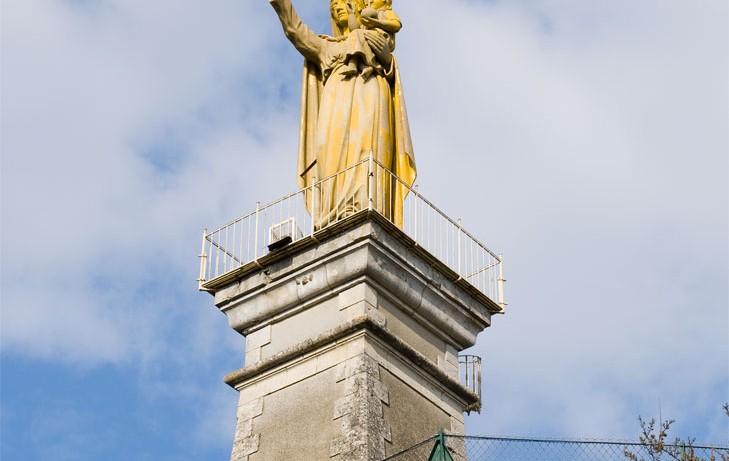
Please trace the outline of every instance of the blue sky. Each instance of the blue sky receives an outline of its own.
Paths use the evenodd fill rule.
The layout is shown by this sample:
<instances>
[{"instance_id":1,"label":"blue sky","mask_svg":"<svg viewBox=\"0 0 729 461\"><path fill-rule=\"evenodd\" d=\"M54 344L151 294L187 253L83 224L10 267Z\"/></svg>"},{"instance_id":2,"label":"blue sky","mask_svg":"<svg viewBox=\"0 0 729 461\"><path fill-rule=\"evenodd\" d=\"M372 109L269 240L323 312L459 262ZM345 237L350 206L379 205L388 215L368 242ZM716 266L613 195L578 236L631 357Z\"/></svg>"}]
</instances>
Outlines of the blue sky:
<instances>
[{"instance_id":1,"label":"blue sky","mask_svg":"<svg viewBox=\"0 0 729 461\"><path fill-rule=\"evenodd\" d=\"M635 438L638 414L674 418L676 434L725 445L729 439L729 421L720 410L729 397L728 237L729 233L729 43L726 1L628 0L593 2L558 0L465 1L395 1L403 23L396 50L407 101L421 192L506 259L508 314L496 317L472 351L485 359L484 412L466 418L470 434L607 438ZM209 295L195 291L201 229L216 226L294 190L301 59L286 40L266 0L156 1L124 0L5 0L2 4L2 372L2 460L156 460L227 459L232 441L237 394L222 382L222 375L243 366L243 338L228 328ZM294 3L314 30L328 33L326 1L300 0Z\"/></svg>"}]
</instances>

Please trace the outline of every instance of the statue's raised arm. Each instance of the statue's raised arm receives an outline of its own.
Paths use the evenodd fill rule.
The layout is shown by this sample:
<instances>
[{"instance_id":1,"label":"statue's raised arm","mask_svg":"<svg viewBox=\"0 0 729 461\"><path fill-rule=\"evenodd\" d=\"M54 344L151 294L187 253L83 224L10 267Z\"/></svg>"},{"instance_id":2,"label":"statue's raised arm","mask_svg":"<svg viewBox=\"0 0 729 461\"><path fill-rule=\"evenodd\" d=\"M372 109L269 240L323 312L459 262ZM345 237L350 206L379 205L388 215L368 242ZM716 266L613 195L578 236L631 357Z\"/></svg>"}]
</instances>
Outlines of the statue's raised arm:
<instances>
[{"instance_id":1,"label":"statue's raised arm","mask_svg":"<svg viewBox=\"0 0 729 461\"><path fill-rule=\"evenodd\" d=\"M307 206L318 229L369 207L371 199L373 209L400 226L402 222L403 200L416 175L415 165L403 95L396 63L391 54L394 48L394 32L379 28L349 30L350 21L345 0L329 0L333 36L318 36L302 22L289 0L269 0L281 22L285 35L305 58L299 147L298 184L306 193ZM374 0L370 3L381 9L371 14L379 17L393 17L390 0ZM368 183L368 158L373 159L378 170ZM351 0L357 15L364 10L363 0Z\"/></svg>"},{"instance_id":2,"label":"statue's raised arm","mask_svg":"<svg viewBox=\"0 0 729 461\"><path fill-rule=\"evenodd\" d=\"M323 39L316 34L305 24L301 20L294 8L290 0L268 0L278 15L284 31L285 35L305 58L311 61L317 62L320 58L319 54L321 50L321 43Z\"/></svg>"}]
</instances>

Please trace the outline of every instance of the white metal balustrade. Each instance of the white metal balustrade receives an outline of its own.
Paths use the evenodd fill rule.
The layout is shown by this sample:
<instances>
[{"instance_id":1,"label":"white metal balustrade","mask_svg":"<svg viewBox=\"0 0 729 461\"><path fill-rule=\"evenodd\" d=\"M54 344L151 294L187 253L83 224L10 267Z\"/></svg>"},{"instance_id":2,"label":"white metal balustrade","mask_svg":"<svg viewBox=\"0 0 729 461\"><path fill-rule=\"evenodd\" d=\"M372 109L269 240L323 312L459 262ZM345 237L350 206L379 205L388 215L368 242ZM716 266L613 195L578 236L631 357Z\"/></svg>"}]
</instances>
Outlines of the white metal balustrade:
<instances>
[{"instance_id":1,"label":"white metal balustrade","mask_svg":"<svg viewBox=\"0 0 729 461\"><path fill-rule=\"evenodd\" d=\"M491 251L463 228L460 221L454 221L429 201L415 188L410 188L380 163L370 158L317 182L310 186L263 206L257 203L255 210L212 231L204 230L200 260L199 287L205 290L205 284L264 256L279 246L314 235L331 225L360 211L376 211L399 226L408 237L501 307L505 306L503 291L504 284L502 258ZM332 197L333 184L337 181L350 180L354 176L367 175L366 186L353 193L349 191L347 196ZM394 205L393 194L398 186L407 191L401 211Z\"/></svg>"},{"instance_id":2,"label":"white metal balustrade","mask_svg":"<svg viewBox=\"0 0 729 461\"><path fill-rule=\"evenodd\" d=\"M481 359L479 356L471 355L458 355L459 365L459 374L460 382L469 389L478 395L479 399L481 399L482 393L482 374Z\"/></svg>"}]
</instances>

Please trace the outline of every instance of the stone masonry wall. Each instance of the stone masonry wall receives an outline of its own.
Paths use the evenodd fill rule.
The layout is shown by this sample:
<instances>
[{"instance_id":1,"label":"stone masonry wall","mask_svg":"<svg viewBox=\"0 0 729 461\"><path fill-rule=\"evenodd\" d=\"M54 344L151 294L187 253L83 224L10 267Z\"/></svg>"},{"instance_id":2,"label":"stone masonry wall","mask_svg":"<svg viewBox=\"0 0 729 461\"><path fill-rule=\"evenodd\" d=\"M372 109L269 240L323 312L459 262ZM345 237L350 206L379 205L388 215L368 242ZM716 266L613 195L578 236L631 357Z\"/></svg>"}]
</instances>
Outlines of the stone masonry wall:
<instances>
[{"instance_id":1,"label":"stone masonry wall","mask_svg":"<svg viewBox=\"0 0 729 461\"><path fill-rule=\"evenodd\" d=\"M232 452L231 457L231 461L248 461L250 455L258 451L260 440L260 434L253 434L253 419L263 414L263 399L259 398L238 407L237 416L237 422Z\"/></svg>"},{"instance_id":2,"label":"stone masonry wall","mask_svg":"<svg viewBox=\"0 0 729 461\"><path fill-rule=\"evenodd\" d=\"M331 444L330 457L343 461L379 461L385 457L385 441L391 441L391 429L383 417L383 405L389 405L388 389L380 380L379 364L365 353L339 364L337 382L345 381L345 394L335 402L334 421L341 421L341 436L334 439Z\"/></svg>"}]
</instances>

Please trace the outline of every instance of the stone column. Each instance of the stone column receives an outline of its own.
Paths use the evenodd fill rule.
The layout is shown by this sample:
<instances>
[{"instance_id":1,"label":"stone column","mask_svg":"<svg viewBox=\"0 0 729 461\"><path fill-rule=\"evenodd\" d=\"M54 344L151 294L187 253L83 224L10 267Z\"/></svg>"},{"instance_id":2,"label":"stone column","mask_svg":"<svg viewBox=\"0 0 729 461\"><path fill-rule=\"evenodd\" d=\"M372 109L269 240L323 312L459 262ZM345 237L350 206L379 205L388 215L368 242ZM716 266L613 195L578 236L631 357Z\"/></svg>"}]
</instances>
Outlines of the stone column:
<instances>
[{"instance_id":1,"label":"stone column","mask_svg":"<svg viewBox=\"0 0 729 461\"><path fill-rule=\"evenodd\" d=\"M435 434L441 427L448 432L463 433L463 412L480 409L480 398L458 381L458 353L475 343L477 334L490 325L490 316L501 308L422 249L388 221L375 212L362 212L308 238L299 240L207 286L215 296L215 302L234 328L246 337L245 367L224 378L240 395L232 461L318 459L378 461Z\"/></svg>"}]
</instances>

